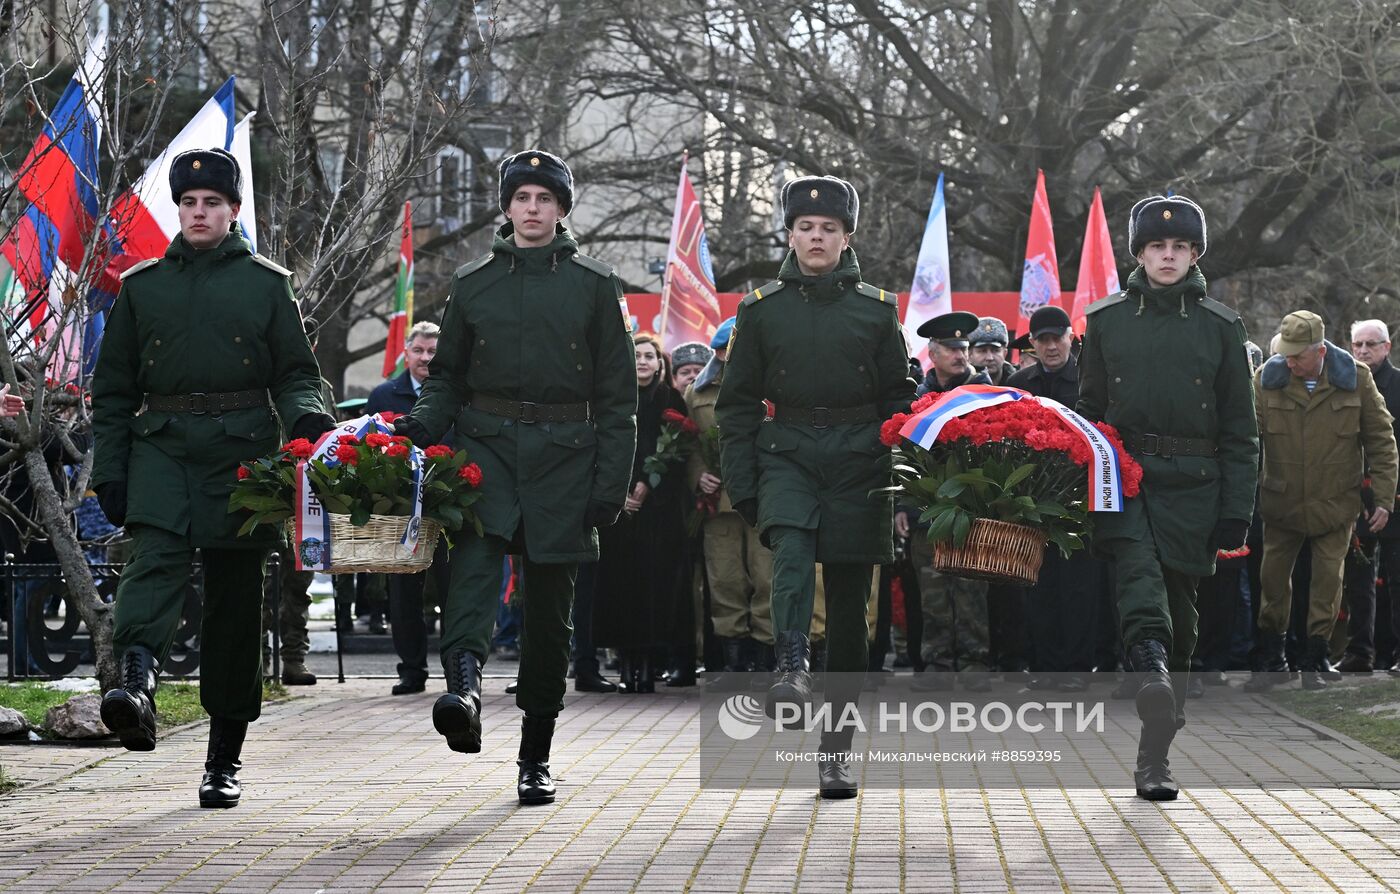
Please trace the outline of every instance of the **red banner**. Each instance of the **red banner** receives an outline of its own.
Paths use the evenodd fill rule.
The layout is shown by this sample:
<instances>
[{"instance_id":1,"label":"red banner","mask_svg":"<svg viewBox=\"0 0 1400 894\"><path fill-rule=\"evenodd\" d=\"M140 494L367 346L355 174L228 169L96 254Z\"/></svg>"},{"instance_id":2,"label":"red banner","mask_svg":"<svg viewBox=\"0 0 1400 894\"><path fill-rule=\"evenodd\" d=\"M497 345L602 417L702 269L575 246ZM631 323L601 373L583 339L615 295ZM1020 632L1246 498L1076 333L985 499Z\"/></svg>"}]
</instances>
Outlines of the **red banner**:
<instances>
[{"instance_id":1,"label":"red banner","mask_svg":"<svg viewBox=\"0 0 1400 894\"><path fill-rule=\"evenodd\" d=\"M707 344L724 316L714 286L714 278L700 203L691 182L683 159L677 193L664 283L661 299L660 319L655 330L661 334L663 344L672 347L688 342L700 342Z\"/></svg>"},{"instance_id":2,"label":"red banner","mask_svg":"<svg viewBox=\"0 0 1400 894\"><path fill-rule=\"evenodd\" d=\"M1023 270L1017 330L1024 332L1028 327L1029 317L1040 307L1050 304L1060 304L1060 286L1051 215L1043 171L1038 171L1030 219Z\"/></svg>"},{"instance_id":3,"label":"red banner","mask_svg":"<svg viewBox=\"0 0 1400 894\"><path fill-rule=\"evenodd\" d=\"M1118 292L1120 287L1109 231L1099 189L1096 187L1088 216L1071 319L1075 336L1082 336L1085 328L1085 309L1093 302Z\"/></svg>"}]
</instances>

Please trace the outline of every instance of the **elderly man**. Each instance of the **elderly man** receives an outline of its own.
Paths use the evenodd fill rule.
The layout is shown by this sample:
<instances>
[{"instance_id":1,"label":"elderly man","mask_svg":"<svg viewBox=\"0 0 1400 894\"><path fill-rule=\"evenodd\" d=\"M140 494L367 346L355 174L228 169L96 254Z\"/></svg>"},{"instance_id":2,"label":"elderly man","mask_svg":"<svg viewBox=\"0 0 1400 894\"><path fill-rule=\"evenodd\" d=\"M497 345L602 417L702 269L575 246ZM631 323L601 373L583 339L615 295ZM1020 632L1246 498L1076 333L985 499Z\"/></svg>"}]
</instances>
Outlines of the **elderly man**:
<instances>
[{"instance_id":1,"label":"elderly man","mask_svg":"<svg viewBox=\"0 0 1400 894\"><path fill-rule=\"evenodd\" d=\"M1276 355L1255 374L1256 408L1264 458L1259 507L1265 530L1259 627L1265 666L1253 674L1246 688L1256 692L1270 688L1286 673L1285 640L1291 610L1293 566L1304 540L1311 543L1311 576L1306 651L1300 665L1302 687L1315 690L1326 686L1328 645L1342 595L1343 567L1358 515L1363 509L1362 481L1368 466L1374 495L1395 495L1397 483L1397 451L1392 419L1368 366L1326 340L1323 319L1309 311L1296 311L1283 318ZM1372 535L1387 527L1394 498L1366 501L1363 523Z\"/></svg>"}]
</instances>

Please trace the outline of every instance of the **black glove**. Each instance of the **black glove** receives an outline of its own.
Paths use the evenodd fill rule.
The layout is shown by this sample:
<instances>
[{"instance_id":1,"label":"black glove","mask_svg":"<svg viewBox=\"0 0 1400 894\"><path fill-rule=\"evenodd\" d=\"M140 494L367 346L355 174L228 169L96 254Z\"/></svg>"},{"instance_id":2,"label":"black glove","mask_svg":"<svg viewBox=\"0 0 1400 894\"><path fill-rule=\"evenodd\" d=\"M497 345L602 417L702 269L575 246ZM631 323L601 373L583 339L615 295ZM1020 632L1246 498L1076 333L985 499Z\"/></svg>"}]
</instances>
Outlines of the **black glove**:
<instances>
[{"instance_id":1,"label":"black glove","mask_svg":"<svg viewBox=\"0 0 1400 894\"><path fill-rule=\"evenodd\" d=\"M123 527L126 521L128 488L126 481L113 481L97 485L95 489L99 504L110 523L118 527Z\"/></svg>"},{"instance_id":2,"label":"black glove","mask_svg":"<svg viewBox=\"0 0 1400 894\"><path fill-rule=\"evenodd\" d=\"M733 505L734 510L738 513L747 525L754 528L758 527L758 516L756 499L750 498L741 501Z\"/></svg>"},{"instance_id":3,"label":"black glove","mask_svg":"<svg viewBox=\"0 0 1400 894\"><path fill-rule=\"evenodd\" d=\"M1245 542L1249 527L1249 522L1236 519L1221 519L1214 528L1211 540L1211 548L1213 552L1222 550L1231 551L1241 548Z\"/></svg>"},{"instance_id":4,"label":"black glove","mask_svg":"<svg viewBox=\"0 0 1400 894\"><path fill-rule=\"evenodd\" d=\"M428 446L428 436L423 426L409 415L405 415L395 419L392 423L395 435L409 438L419 448Z\"/></svg>"},{"instance_id":5,"label":"black glove","mask_svg":"<svg viewBox=\"0 0 1400 894\"><path fill-rule=\"evenodd\" d=\"M616 522L621 512L621 507L615 504L609 504L596 501L590 501L587 507L585 515L585 522L587 527L594 527L598 528L610 526Z\"/></svg>"},{"instance_id":6,"label":"black glove","mask_svg":"<svg viewBox=\"0 0 1400 894\"><path fill-rule=\"evenodd\" d=\"M334 419L328 415L317 413L308 413L296 420L290 432L291 440L304 438L314 443L323 433L333 430L336 426Z\"/></svg>"}]
</instances>

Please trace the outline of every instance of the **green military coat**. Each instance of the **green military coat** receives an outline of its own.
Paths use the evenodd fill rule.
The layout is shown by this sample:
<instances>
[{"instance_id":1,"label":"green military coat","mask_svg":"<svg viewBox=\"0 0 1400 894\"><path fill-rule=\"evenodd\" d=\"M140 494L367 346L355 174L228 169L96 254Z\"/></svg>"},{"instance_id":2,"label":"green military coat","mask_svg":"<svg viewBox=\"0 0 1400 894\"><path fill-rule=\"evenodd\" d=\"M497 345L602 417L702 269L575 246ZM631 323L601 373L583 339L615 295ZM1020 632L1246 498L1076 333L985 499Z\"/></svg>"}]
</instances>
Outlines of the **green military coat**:
<instances>
[{"instance_id":1,"label":"green military coat","mask_svg":"<svg viewBox=\"0 0 1400 894\"><path fill-rule=\"evenodd\" d=\"M109 315L92 384L95 449L93 485L126 480L128 491L127 525L146 524L189 537L191 547L263 547L276 542L278 533L265 526L249 539L234 536L246 516L228 513L228 501L240 463L273 452L282 442L282 428L289 429L304 415L331 413L323 403L320 371L304 332L287 271L254 254L243 237L232 233L217 248L197 252L178 235L163 256L130 268ZM214 415L143 411L144 394L179 395L268 389L275 407L252 407Z\"/></svg>"},{"instance_id":2,"label":"green military coat","mask_svg":"<svg viewBox=\"0 0 1400 894\"><path fill-rule=\"evenodd\" d=\"M1216 524L1223 519L1251 520L1258 472L1258 440L1251 378L1242 320L1232 309L1206 296L1206 281L1195 266L1183 281L1166 289L1153 289L1140 267L1130 276L1125 290L1089 306L1081 356L1079 412L1091 420L1108 422L1126 436L1151 434L1209 440L1217 445L1215 457L1137 455L1144 472L1140 497L1126 501L1123 513L1093 513L1095 544L1111 554L1113 538L1153 539L1163 565L1189 575L1212 575L1216 558L1209 544Z\"/></svg>"},{"instance_id":3,"label":"green military coat","mask_svg":"<svg viewBox=\"0 0 1400 894\"><path fill-rule=\"evenodd\" d=\"M881 420L908 409L914 393L895 295L861 282L855 251L846 249L834 274L824 277L804 277L790 251L775 280L742 299L715 410L720 428L725 488L734 504L756 499L760 532L766 540L770 528L782 525L817 531L817 561L844 563L885 563L893 560L892 498L873 492L891 485L890 450L878 439ZM874 407L878 420L823 428L766 419L764 400L778 407L796 409Z\"/></svg>"},{"instance_id":4,"label":"green military coat","mask_svg":"<svg viewBox=\"0 0 1400 894\"><path fill-rule=\"evenodd\" d=\"M584 523L590 502L621 509L629 486L635 447L637 389L633 348L624 312L620 282L607 265L579 254L575 239L561 224L551 245L526 249L515 246L509 222L497 232L491 254L463 266L455 274L430 375L410 415L435 444L455 422L456 448L466 450L483 471L482 497L475 505L487 533L512 540L524 522L524 546L532 561L550 564L589 561L598 558L597 532ZM592 421L521 423L468 406L473 393L516 401L555 404L589 402Z\"/></svg>"}]
</instances>

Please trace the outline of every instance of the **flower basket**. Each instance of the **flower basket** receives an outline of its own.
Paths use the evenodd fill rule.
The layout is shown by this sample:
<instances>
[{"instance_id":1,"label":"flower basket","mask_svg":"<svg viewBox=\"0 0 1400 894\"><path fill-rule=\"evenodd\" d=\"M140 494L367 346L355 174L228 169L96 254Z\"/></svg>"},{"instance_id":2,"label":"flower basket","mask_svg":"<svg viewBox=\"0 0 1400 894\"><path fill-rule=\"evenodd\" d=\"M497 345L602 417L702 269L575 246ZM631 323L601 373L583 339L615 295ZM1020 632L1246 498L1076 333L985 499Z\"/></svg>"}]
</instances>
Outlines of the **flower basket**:
<instances>
[{"instance_id":1,"label":"flower basket","mask_svg":"<svg viewBox=\"0 0 1400 894\"><path fill-rule=\"evenodd\" d=\"M371 515L368 522L359 526L352 523L350 515L330 513L330 522L333 547L328 574L367 573L417 573L427 570L431 565L438 540L443 530L439 522L426 517L421 522L417 550L413 551L398 542L404 526L404 516ZM285 523L288 539L295 541L295 521L288 518Z\"/></svg>"},{"instance_id":2,"label":"flower basket","mask_svg":"<svg viewBox=\"0 0 1400 894\"><path fill-rule=\"evenodd\" d=\"M1028 586L1037 582L1047 540L1046 534L1033 526L1002 522L984 518L972 520L966 540L960 547L949 541L935 542L933 566L937 571L959 577Z\"/></svg>"}]
</instances>

